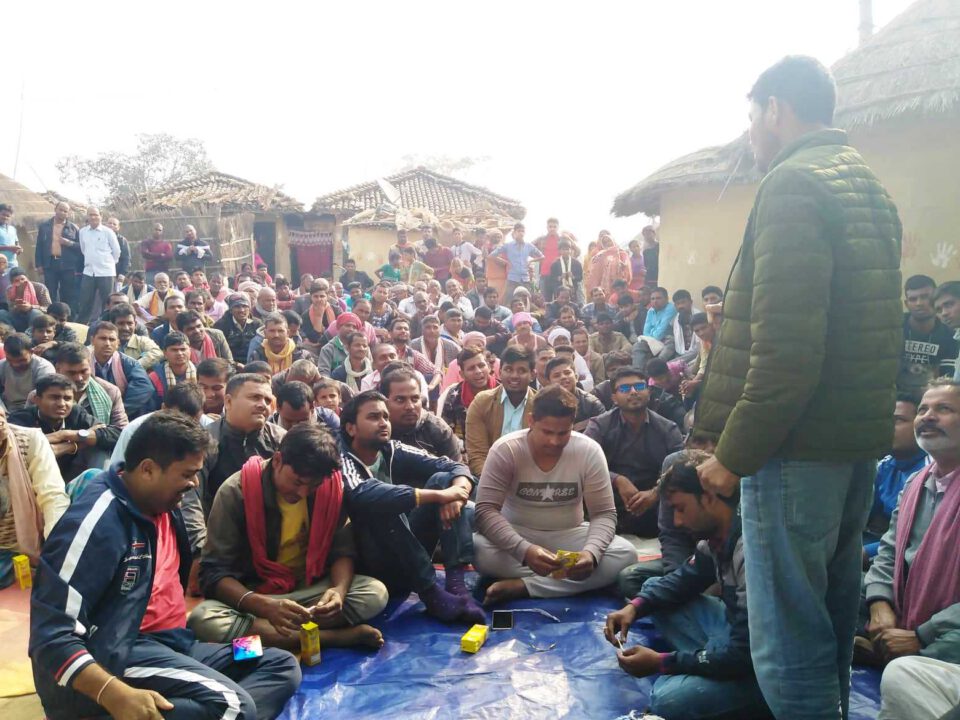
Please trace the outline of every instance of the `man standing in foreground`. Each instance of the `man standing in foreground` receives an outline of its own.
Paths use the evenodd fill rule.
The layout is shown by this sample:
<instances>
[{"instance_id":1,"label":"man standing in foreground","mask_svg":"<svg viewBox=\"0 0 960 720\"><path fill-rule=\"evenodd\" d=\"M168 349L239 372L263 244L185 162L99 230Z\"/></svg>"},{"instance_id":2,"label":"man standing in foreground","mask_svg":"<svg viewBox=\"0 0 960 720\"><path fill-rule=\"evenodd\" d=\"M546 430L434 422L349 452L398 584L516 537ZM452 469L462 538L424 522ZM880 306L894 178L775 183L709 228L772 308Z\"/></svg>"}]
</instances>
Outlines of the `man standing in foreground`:
<instances>
[{"instance_id":1,"label":"man standing in foreground","mask_svg":"<svg viewBox=\"0 0 960 720\"><path fill-rule=\"evenodd\" d=\"M750 140L759 169L765 173L725 295L724 318L698 408L696 430L719 438L715 456L699 468L704 489L730 498L741 485L751 650L758 682L775 717L794 720L847 718L853 639L857 617L861 559L861 533L870 507L875 461L889 449L901 337L899 261L902 227L892 200L841 130L831 129L836 98L835 82L827 69L813 58L791 55L764 72L750 91ZM868 347L872 363L865 367L858 356Z\"/></svg>"}]
</instances>

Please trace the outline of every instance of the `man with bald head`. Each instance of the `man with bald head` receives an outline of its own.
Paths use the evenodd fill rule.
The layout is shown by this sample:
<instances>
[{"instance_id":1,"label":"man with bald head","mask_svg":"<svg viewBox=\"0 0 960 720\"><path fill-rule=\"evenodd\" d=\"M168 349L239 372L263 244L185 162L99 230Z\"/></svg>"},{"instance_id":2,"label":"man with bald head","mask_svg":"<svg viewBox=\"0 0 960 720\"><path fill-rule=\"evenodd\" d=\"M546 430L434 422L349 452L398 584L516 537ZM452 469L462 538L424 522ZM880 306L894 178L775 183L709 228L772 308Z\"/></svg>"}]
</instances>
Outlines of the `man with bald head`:
<instances>
[{"instance_id":1,"label":"man with bald head","mask_svg":"<svg viewBox=\"0 0 960 720\"><path fill-rule=\"evenodd\" d=\"M57 203L53 217L39 224L35 253L35 267L49 290L52 302L64 302L76 308L75 275L83 270L83 258L79 250L79 227L70 220L71 209L68 203L62 201Z\"/></svg>"},{"instance_id":2,"label":"man with bald head","mask_svg":"<svg viewBox=\"0 0 960 720\"><path fill-rule=\"evenodd\" d=\"M117 264L120 258L120 247L115 231L103 225L99 208L89 207L87 214L88 225L81 229L79 235L80 250L83 256L83 271L80 290L80 308L77 321L86 324L99 315L105 302L115 286Z\"/></svg>"},{"instance_id":3,"label":"man with bald head","mask_svg":"<svg viewBox=\"0 0 960 720\"><path fill-rule=\"evenodd\" d=\"M165 273L169 270L173 257L173 247L171 243L164 239L164 226L158 222L153 225L152 235L141 243L141 253L144 259L144 265L147 276L147 281L155 285L155 276L159 273Z\"/></svg>"},{"instance_id":4,"label":"man with bald head","mask_svg":"<svg viewBox=\"0 0 960 720\"><path fill-rule=\"evenodd\" d=\"M206 260L211 253L209 244L198 238L196 228L190 224L185 227L184 239L178 243L176 256L179 263L186 272L191 274L196 270L203 270Z\"/></svg>"},{"instance_id":5,"label":"man with bald head","mask_svg":"<svg viewBox=\"0 0 960 720\"><path fill-rule=\"evenodd\" d=\"M277 296L275 290L269 287L262 287L257 294L256 303L253 312L254 317L263 320L266 316L278 312Z\"/></svg>"}]
</instances>

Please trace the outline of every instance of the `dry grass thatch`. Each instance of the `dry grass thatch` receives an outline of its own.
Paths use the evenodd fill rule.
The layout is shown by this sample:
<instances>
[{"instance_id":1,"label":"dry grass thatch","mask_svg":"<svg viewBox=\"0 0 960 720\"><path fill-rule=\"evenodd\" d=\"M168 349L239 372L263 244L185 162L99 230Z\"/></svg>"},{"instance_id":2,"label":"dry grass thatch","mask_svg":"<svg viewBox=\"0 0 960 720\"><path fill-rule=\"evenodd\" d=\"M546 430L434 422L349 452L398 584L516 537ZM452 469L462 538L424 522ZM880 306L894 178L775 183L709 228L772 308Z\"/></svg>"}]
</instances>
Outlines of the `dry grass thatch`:
<instances>
[{"instance_id":1,"label":"dry grass thatch","mask_svg":"<svg viewBox=\"0 0 960 720\"><path fill-rule=\"evenodd\" d=\"M403 208L427 211L438 218L469 215L476 212L488 213L492 212L518 220L525 216L526 211L519 201L494 193L486 188L470 184L454 178L434 172L423 167L414 169L386 178L400 193ZM330 214L350 217L363 212L376 211L389 203L375 180L318 197L311 211L317 214Z\"/></svg>"},{"instance_id":2,"label":"dry grass thatch","mask_svg":"<svg viewBox=\"0 0 960 720\"><path fill-rule=\"evenodd\" d=\"M23 185L4 175L0 175L0 203L9 204L14 208L14 224L20 225L22 221L34 224L48 219L53 216L54 205L42 196Z\"/></svg>"},{"instance_id":3,"label":"dry grass thatch","mask_svg":"<svg viewBox=\"0 0 960 720\"><path fill-rule=\"evenodd\" d=\"M893 120L954 115L960 111L960 0L918 0L863 45L839 60L833 67L838 89L838 104L834 125L847 129L870 127ZM612 210L615 216L627 216L642 212L652 216L660 213L660 200L663 193L678 187L709 184L748 183L759 180L745 135L726 145L704 149L676 159L616 197Z\"/></svg>"}]
</instances>

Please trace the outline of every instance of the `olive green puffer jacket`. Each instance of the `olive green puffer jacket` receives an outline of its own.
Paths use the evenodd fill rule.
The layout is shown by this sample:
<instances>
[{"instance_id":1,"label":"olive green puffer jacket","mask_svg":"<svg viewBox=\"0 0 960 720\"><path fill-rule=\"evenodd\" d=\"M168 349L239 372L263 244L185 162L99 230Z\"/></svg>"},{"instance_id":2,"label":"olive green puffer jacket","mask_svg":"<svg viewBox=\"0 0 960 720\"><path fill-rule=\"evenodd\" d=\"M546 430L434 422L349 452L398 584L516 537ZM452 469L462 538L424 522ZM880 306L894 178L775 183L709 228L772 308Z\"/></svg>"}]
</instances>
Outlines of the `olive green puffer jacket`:
<instances>
[{"instance_id":1,"label":"olive green puffer jacket","mask_svg":"<svg viewBox=\"0 0 960 720\"><path fill-rule=\"evenodd\" d=\"M696 430L720 439L715 454L724 467L739 476L752 475L771 459L850 461L880 457L888 452L892 438L895 382L902 343L900 285L901 225L894 202L841 130L830 129L809 133L781 151L759 188L740 252L729 277L724 303L724 319L708 364L706 379L697 410Z\"/></svg>"}]
</instances>

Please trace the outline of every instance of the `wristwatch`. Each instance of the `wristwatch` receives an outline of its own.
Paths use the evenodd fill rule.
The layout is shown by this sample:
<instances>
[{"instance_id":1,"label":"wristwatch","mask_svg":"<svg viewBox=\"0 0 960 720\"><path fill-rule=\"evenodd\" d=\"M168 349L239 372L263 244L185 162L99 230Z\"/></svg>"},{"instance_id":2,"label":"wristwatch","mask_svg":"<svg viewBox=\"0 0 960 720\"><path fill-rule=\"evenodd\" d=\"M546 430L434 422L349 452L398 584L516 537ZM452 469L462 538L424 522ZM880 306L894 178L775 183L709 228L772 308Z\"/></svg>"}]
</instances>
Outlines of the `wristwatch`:
<instances>
[{"instance_id":1,"label":"wristwatch","mask_svg":"<svg viewBox=\"0 0 960 720\"><path fill-rule=\"evenodd\" d=\"M90 429L81 429L76 432L79 438L85 441L90 437L91 433Z\"/></svg>"}]
</instances>

